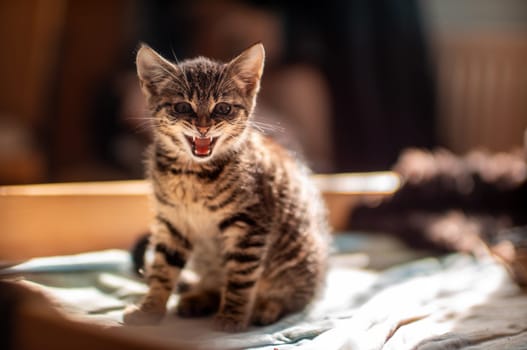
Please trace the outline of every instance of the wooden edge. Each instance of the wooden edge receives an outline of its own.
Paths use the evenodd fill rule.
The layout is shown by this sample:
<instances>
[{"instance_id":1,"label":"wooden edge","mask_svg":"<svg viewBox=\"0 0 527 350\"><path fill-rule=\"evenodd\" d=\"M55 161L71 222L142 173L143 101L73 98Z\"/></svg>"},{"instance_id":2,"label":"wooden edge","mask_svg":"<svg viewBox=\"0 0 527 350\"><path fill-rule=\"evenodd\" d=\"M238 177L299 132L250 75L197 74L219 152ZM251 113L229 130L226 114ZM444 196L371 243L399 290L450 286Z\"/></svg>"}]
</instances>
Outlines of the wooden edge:
<instances>
[{"instance_id":1,"label":"wooden edge","mask_svg":"<svg viewBox=\"0 0 527 350\"><path fill-rule=\"evenodd\" d=\"M0 187L0 261L13 261L42 256L75 254L90 251L105 249L128 249L139 236L148 231L153 215L149 195L151 188L148 182L143 180L129 181L44 184L11 186ZM328 207L330 224L334 231L342 231L347 229L350 213L353 207L364 200L376 200L392 193L399 187L401 182L399 176L391 172L320 175L314 176L314 180L320 188Z\"/></svg>"},{"instance_id":2,"label":"wooden edge","mask_svg":"<svg viewBox=\"0 0 527 350\"><path fill-rule=\"evenodd\" d=\"M146 195L151 191L150 186L146 180L129 180L125 181L93 182L61 183L36 184L28 185L0 186L0 197L25 196L76 196L80 195L89 196L114 195Z\"/></svg>"},{"instance_id":3,"label":"wooden edge","mask_svg":"<svg viewBox=\"0 0 527 350\"><path fill-rule=\"evenodd\" d=\"M57 196L80 195L92 196L103 195L147 195L151 190L150 184L144 180L127 180L125 181L91 182L63 183L57 183L25 185L0 186L0 196ZM401 185L401 179L399 175L394 172L388 171L384 172L356 173L322 174L314 175L313 179L324 194L362 195L367 194L390 194L396 191Z\"/></svg>"}]
</instances>

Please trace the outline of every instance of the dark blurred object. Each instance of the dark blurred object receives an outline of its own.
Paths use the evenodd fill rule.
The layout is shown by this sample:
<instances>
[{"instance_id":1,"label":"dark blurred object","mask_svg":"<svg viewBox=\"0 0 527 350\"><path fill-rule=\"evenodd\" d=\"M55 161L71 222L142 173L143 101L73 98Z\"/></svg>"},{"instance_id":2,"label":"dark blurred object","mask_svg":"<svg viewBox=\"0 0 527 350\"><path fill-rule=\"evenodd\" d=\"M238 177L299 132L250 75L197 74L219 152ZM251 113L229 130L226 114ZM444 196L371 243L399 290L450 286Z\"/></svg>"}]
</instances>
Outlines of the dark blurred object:
<instances>
[{"instance_id":1,"label":"dark blurred object","mask_svg":"<svg viewBox=\"0 0 527 350\"><path fill-rule=\"evenodd\" d=\"M309 30L318 25L326 46L323 51L331 53L323 65L330 81L334 100L335 157L338 171L362 171L385 170L395 162L400 152L406 147L432 147L436 145L434 126L435 122L435 85L433 67L429 64L428 51L417 0L398 2L387 0L376 1L356 0L331 2L321 8L306 10L311 16L311 23L302 28Z\"/></svg>"},{"instance_id":2,"label":"dark blurred object","mask_svg":"<svg viewBox=\"0 0 527 350\"><path fill-rule=\"evenodd\" d=\"M474 151L463 157L456 156L444 150L429 152L410 148L402 154L394 168L402 177L405 182L399 191L376 207L360 206L353 211L350 222L352 229L389 232L396 234L412 245L431 247L449 251L473 251L481 248L481 240L489 242L503 229L527 224L527 168L521 151L509 153L491 154L481 151Z\"/></svg>"},{"instance_id":3,"label":"dark blurred object","mask_svg":"<svg viewBox=\"0 0 527 350\"><path fill-rule=\"evenodd\" d=\"M406 182L395 194L374 207L363 205L357 207L352 213L350 225L352 229L394 233L412 246L434 248L440 251L460 251L480 255L490 251L492 255L505 265L514 280L523 288L527 288L527 223L527 166L524 158L525 154L520 150L515 152L492 154L481 151L474 151L463 157L458 157L444 150L429 152L410 148L402 154L394 168Z\"/></svg>"},{"instance_id":4,"label":"dark blurred object","mask_svg":"<svg viewBox=\"0 0 527 350\"><path fill-rule=\"evenodd\" d=\"M159 350L196 349L188 344L181 346L173 342L167 344L152 342L131 332L127 335L115 328L102 323L94 322L94 318L84 319L70 310L50 292L35 283L22 280L0 280L0 311L2 316L0 320L0 349L7 350L71 349L83 350L102 349Z\"/></svg>"},{"instance_id":5,"label":"dark blurred object","mask_svg":"<svg viewBox=\"0 0 527 350\"><path fill-rule=\"evenodd\" d=\"M20 336L20 330L15 328L20 327L20 310L25 306L38 306L42 313L48 313L56 317L58 313L52 306L54 303L35 288L31 288L31 284L18 280L0 280L0 312L2 317L0 321L0 349L17 349L22 348L16 338L17 335Z\"/></svg>"},{"instance_id":6,"label":"dark blurred object","mask_svg":"<svg viewBox=\"0 0 527 350\"><path fill-rule=\"evenodd\" d=\"M137 276L142 276L142 272L144 265L144 257L149 241L150 233L146 233L137 238L130 250L133 266L133 271Z\"/></svg>"}]
</instances>

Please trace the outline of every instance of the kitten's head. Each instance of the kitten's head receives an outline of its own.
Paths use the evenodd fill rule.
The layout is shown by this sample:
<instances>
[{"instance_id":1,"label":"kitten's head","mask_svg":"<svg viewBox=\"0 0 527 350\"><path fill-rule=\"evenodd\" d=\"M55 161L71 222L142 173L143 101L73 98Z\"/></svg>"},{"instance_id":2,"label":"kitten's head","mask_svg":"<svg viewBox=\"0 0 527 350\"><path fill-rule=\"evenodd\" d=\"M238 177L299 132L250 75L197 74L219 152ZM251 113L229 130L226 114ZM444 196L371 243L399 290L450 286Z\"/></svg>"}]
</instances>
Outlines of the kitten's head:
<instances>
[{"instance_id":1,"label":"kitten's head","mask_svg":"<svg viewBox=\"0 0 527 350\"><path fill-rule=\"evenodd\" d=\"M146 97L154 119L154 131L157 137L162 139L180 153L187 155L190 159L201 162L209 160L216 156L230 152L238 148L242 143L255 102L256 95L259 89L265 55L263 45L259 43L247 49L228 63L217 62L201 57L179 63L172 63L162 57L147 45L142 45L137 54L137 70L142 90Z\"/></svg>"}]
</instances>

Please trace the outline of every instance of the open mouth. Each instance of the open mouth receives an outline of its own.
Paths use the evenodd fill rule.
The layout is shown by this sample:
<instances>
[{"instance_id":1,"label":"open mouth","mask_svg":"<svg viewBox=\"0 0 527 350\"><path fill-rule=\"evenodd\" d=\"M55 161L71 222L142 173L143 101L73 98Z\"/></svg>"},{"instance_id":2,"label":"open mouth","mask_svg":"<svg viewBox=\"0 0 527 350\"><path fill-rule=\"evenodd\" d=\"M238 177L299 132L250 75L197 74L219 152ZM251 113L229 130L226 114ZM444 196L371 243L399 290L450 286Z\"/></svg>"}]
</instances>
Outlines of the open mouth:
<instances>
[{"instance_id":1,"label":"open mouth","mask_svg":"<svg viewBox=\"0 0 527 350\"><path fill-rule=\"evenodd\" d=\"M210 155L217 140L217 138L209 137L203 137L189 136L185 135L185 137L191 146L192 152L195 156L200 157L206 157Z\"/></svg>"}]
</instances>

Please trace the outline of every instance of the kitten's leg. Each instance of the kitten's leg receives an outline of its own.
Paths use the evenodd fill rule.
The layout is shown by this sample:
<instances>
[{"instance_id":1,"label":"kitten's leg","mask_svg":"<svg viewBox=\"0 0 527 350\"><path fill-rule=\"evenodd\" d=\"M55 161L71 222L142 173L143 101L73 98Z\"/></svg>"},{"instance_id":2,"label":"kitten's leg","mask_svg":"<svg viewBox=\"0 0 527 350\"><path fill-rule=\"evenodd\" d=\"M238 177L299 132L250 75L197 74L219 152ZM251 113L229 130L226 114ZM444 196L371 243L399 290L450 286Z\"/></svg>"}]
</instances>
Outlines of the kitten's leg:
<instances>
[{"instance_id":1,"label":"kitten's leg","mask_svg":"<svg viewBox=\"0 0 527 350\"><path fill-rule=\"evenodd\" d=\"M220 308L215 319L216 328L226 331L240 331L246 329L249 324L254 303L257 285L263 269L262 263L266 248L267 231L257 226L253 220L240 215L240 219L228 219L219 225L222 231L225 268L226 275L221 295Z\"/></svg>"},{"instance_id":2,"label":"kitten's leg","mask_svg":"<svg viewBox=\"0 0 527 350\"><path fill-rule=\"evenodd\" d=\"M220 302L220 291L216 289L204 289L198 286L197 287L181 295L176 310L177 314L182 317L195 317L206 316L214 313L218 310Z\"/></svg>"},{"instance_id":3,"label":"kitten's leg","mask_svg":"<svg viewBox=\"0 0 527 350\"><path fill-rule=\"evenodd\" d=\"M280 298L273 299L271 298L257 298L254 309L252 313L252 317L251 321L254 325L263 326L268 325L275 322L282 317L282 315L287 311L284 305L284 301Z\"/></svg>"},{"instance_id":4,"label":"kitten's leg","mask_svg":"<svg viewBox=\"0 0 527 350\"><path fill-rule=\"evenodd\" d=\"M320 245L310 249L309 240L309 234L298 243L290 242L288 248L285 252L275 251L275 255L268 256L272 262L265 272L260 281L252 317L252 323L258 325L266 325L277 321L287 314L303 310L315 299L322 289L326 269L325 258L325 249Z\"/></svg>"},{"instance_id":5,"label":"kitten's leg","mask_svg":"<svg viewBox=\"0 0 527 350\"><path fill-rule=\"evenodd\" d=\"M191 250L192 246L188 240L169 222L165 219L158 217L153 228L153 234L146 253L145 260L144 275L149 288L147 293L138 306L134 305L127 308L124 313L123 320L126 324L133 324L137 325L157 323L163 318L166 312L166 304L179 277L181 270L185 265Z\"/></svg>"},{"instance_id":6,"label":"kitten's leg","mask_svg":"<svg viewBox=\"0 0 527 350\"><path fill-rule=\"evenodd\" d=\"M193 251L193 255L192 260L188 262L187 266L195 275L194 282L189 289L180 293L180 296L176 311L179 316L184 317L197 317L209 315L218 311L220 302L220 289L223 283L224 278L224 270L221 264L222 260L221 249L221 240L218 236L217 239L211 239L205 244L196 245Z\"/></svg>"}]
</instances>

